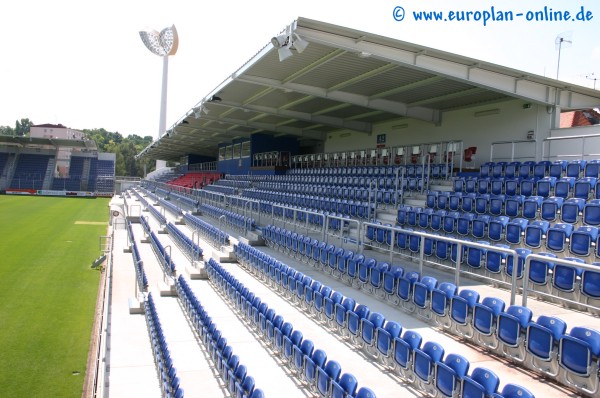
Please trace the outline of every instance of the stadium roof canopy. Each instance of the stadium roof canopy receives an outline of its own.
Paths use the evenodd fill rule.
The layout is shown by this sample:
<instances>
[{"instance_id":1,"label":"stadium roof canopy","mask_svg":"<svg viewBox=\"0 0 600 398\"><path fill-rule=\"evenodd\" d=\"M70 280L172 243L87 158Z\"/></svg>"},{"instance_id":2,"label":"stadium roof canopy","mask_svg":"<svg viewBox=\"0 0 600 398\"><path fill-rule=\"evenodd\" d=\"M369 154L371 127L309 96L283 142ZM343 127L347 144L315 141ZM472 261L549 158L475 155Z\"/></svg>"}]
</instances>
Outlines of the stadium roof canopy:
<instances>
[{"instance_id":1,"label":"stadium roof canopy","mask_svg":"<svg viewBox=\"0 0 600 398\"><path fill-rule=\"evenodd\" d=\"M66 139L51 138L31 137L7 136L0 136L0 146L10 146L22 148L25 147L48 147L48 146L56 148L61 147L84 148L90 151L97 151L98 149L95 141L87 139L86 140Z\"/></svg>"},{"instance_id":2,"label":"stadium roof canopy","mask_svg":"<svg viewBox=\"0 0 600 398\"><path fill-rule=\"evenodd\" d=\"M566 110L596 107L600 104L600 92L587 88L466 57L373 34L300 17L204 98L162 136L138 154L154 159L176 160L185 154L191 153L216 157L219 144L260 132L279 136L284 135L296 136L302 141L324 140L328 133L343 129L370 134L377 123L405 118L416 119L439 125L446 111L515 99Z\"/></svg>"}]
</instances>

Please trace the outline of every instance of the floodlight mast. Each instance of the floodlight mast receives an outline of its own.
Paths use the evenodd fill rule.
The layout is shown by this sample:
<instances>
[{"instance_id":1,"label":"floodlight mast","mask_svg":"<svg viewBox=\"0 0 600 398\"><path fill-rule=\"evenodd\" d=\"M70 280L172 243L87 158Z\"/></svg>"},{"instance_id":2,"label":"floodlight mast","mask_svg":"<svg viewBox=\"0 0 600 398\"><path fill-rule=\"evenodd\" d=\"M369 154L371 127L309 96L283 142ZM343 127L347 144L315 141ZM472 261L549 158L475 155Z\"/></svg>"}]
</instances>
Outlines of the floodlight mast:
<instances>
[{"instance_id":1,"label":"floodlight mast","mask_svg":"<svg viewBox=\"0 0 600 398\"><path fill-rule=\"evenodd\" d=\"M162 30L160 33L155 30L147 30L139 32L141 38L146 47L154 54L163 57L163 71L162 76L161 99L158 139L165 134L166 130L167 89L168 83L168 56L176 54L178 47L178 36L175 24ZM166 161L162 160L157 160L156 165L156 170L166 167Z\"/></svg>"}]
</instances>

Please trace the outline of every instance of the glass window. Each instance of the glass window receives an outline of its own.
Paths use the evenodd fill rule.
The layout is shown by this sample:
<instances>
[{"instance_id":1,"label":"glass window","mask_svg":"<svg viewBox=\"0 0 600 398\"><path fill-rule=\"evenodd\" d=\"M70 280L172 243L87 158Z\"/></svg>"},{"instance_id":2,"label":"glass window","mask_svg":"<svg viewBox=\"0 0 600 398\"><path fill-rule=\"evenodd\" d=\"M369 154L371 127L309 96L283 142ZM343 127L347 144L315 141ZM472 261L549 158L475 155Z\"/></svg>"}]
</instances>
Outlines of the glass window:
<instances>
[{"instance_id":1,"label":"glass window","mask_svg":"<svg viewBox=\"0 0 600 398\"><path fill-rule=\"evenodd\" d=\"M239 159L241 154L241 143L239 143L233 145L233 158L235 159Z\"/></svg>"},{"instance_id":2,"label":"glass window","mask_svg":"<svg viewBox=\"0 0 600 398\"><path fill-rule=\"evenodd\" d=\"M249 157L250 155L250 141L244 141L246 142L242 142L241 157Z\"/></svg>"},{"instance_id":3,"label":"glass window","mask_svg":"<svg viewBox=\"0 0 600 398\"><path fill-rule=\"evenodd\" d=\"M226 147L220 147L219 150L219 159L220 161L225 160L225 155Z\"/></svg>"},{"instance_id":4,"label":"glass window","mask_svg":"<svg viewBox=\"0 0 600 398\"><path fill-rule=\"evenodd\" d=\"M225 156L225 160L229 160L232 159L232 146L230 145L225 147L226 149Z\"/></svg>"}]
</instances>

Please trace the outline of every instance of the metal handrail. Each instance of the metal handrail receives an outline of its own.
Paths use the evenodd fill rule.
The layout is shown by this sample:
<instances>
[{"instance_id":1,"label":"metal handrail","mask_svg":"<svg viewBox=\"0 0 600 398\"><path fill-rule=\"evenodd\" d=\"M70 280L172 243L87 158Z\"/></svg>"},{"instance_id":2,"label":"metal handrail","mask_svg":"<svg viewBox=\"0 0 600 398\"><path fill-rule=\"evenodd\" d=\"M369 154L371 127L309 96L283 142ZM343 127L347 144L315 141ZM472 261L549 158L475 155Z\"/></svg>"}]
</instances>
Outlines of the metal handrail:
<instances>
[{"instance_id":1,"label":"metal handrail","mask_svg":"<svg viewBox=\"0 0 600 398\"><path fill-rule=\"evenodd\" d=\"M322 218L322 225L321 236L324 240L326 231L325 226L326 221L325 214L310 210L306 209L300 209L295 207L289 206L283 204L271 203L271 224L274 224L275 218L274 209L275 211L275 207L294 211L294 232L296 232L296 227L298 226L297 222L296 224L298 212L301 212L314 215ZM305 225L303 228L308 231L309 230L308 223L308 217L306 217ZM285 228L286 222L285 212L283 218L283 224Z\"/></svg>"},{"instance_id":2,"label":"metal handrail","mask_svg":"<svg viewBox=\"0 0 600 398\"><path fill-rule=\"evenodd\" d=\"M419 272L421 275L423 272L424 254L424 246L423 242L425 238L428 238L457 244L455 267L438 264L445 268L454 269L454 284L460 288L460 280L461 268L460 268L463 246L481 248L491 251L512 255L513 261L517 261L517 255L515 250L468 241L458 239L454 238L417 231L407 230L399 227L389 226L367 222L362 223L362 224L363 230L359 232L366 236L366 228L371 227L378 229L385 229L392 232L392 236L390 248L390 262L392 262L394 252L393 247L396 237L396 233L400 232L419 237L420 241ZM516 276L517 272L513 271L512 279L511 298L511 305L515 304L516 288ZM495 283L506 283L493 278L486 277L478 274L477 277L493 281ZM516 268L513 265L513 270Z\"/></svg>"},{"instance_id":3,"label":"metal handrail","mask_svg":"<svg viewBox=\"0 0 600 398\"><path fill-rule=\"evenodd\" d=\"M564 259L545 256L538 254L529 254L525 259L523 267L523 272L522 303L523 307L527 305L529 280L528 273L531 261L536 260L540 260L553 263L581 269L589 271L600 272L600 266L585 263L581 263ZM563 301L585 307L590 308L598 309L598 307L582 303L578 301L570 300L566 298L542 292L536 290L534 294L549 297L558 298ZM513 268L513 277L518 273ZM514 290L516 290L516 282L513 282ZM511 298L512 296L512 290L511 292Z\"/></svg>"},{"instance_id":4,"label":"metal handrail","mask_svg":"<svg viewBox=\"0 0 600 398\"><path fill-rule=\"evenodd\" d=\"M355 219L329 214L326 217L324 226L325 230L325 243L329 243L328 237L330 234L328 233L329 229L329 219L336 219L342 221L342 228L344 223L357 223L357 233L360 233L361 227L361 221ZM356 244L357 248L357 252L360 251L360 239L357 235ZM343 243L344 240L340 232L340 241ZM336 236L335 234L331 234L332 236Z\"/></svg>"}]
</instances>

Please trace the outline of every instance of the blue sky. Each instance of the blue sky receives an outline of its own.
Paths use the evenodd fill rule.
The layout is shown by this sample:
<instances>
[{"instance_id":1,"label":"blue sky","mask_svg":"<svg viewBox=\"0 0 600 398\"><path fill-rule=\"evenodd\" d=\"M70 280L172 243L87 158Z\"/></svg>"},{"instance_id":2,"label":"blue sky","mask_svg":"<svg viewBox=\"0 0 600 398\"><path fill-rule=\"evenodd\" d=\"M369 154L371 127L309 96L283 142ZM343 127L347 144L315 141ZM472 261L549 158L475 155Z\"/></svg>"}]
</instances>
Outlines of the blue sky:
<instances>
[{"instance_id":1,"label":"blue sky","mask_svg":"<svg viewBox=\"0 0 600 398\"><path fill-rule=\"evenodd\" d=\"M179 51L169 62L169 77L167 129L201 99L269 42L271 38L299 16L336 24L475 58L535 74L555 78L558 53L555 47L555 37L568 31L573 44L563 47L560 66L560 80L592 88L594 82L585 76L600 77L600 3L596 0L567 1L463 0L375 0L371 1L311 0L277 2L273 1L224 1L210 2L175 0L166 1L110 0L99 2L56 0L22 0L18 2L3 2L0 6L0 34L3 39L4 55L0 67L0 125L14 126L15 120L28 116L34 123L61 123L75 129L102 127L126 135L132 134L156 136L158 132L162 61L145 48L139 37L138 31L149 27L158 30L175 23L180 37ZM412 14L419 11L465 11L491 11L523 13L512 21L488 22L485 27L482 21L415 22ZM583 8L593 19L585 21L526 21L527 11L543 11L545 7L554 11L569 11L573 17ZM398 5L406 11L402 22L394 21L393 11Z\"/></svg>"}]
</instances>

